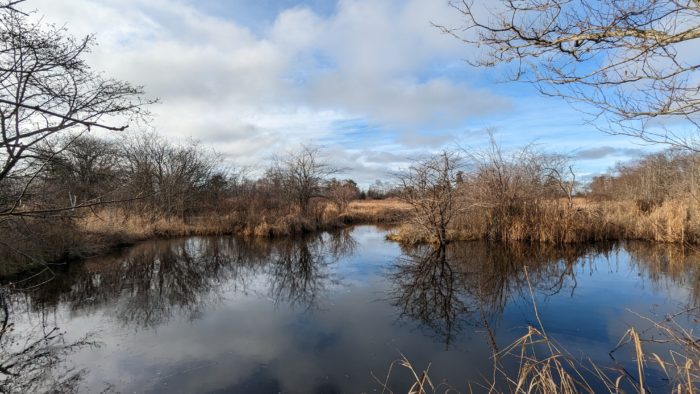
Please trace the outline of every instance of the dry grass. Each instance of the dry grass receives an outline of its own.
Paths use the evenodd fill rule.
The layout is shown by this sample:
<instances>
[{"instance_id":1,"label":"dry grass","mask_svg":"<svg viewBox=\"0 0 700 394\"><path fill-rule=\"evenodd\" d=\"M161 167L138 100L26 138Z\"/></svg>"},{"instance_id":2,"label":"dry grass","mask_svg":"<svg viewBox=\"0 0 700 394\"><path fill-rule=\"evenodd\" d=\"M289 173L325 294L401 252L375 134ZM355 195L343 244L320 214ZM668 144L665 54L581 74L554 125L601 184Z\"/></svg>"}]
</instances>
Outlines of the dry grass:
<instances>
[{"instance_id":1,"label":"dry grass","mask_svg":"<svg viewBox=\"0 0 700 394\"><path fill-rule=\"evenodd\" d=\"M411 213L411 206L397 199L387 199L385 200L358 200L350 203L346 212L341 215L341 219L344 223L351 224L396 224L404 221Z\"/></svg>"},{"instance_id":2,"label":"dry grass","mask_svg":"<svg viewBox=\"0 0 700 394\"><path fill-rule=\"evenodd\" d=\"M412 244L432 241L429 233L410 224L411 207L398 199L352 201L344 212L339 212L335 206L323 200L317 201L303 214L297 208L287 206L269 207L262 202L246 201L221 211L187 219L130 213L118 208L106 208L66 222L60 226L26 223L16 232L20 238L0 247L0 254L6 262L18 261L17 265L6 263L7 267L21 267L34 260L43 262L94 255L114 246L152 238L166 238L179 236L237 234L258 237L276 237L291 236L356 224L386 224L398 227L388 238L396 241ZM604 241L635 240L684 244L700 244L700 207L686 199L669 200L654 206L642 206L634 201L594 201L578 198L570 208L565 200L541 201L535 204L496 208L481 208L464 211L453 221L448 231L449 240L465 240L520 241L562 244ZM32 256L24 256L12 249L34 251ZM32 239L50 240L33 244ZM27 233L26 240L20 237L22 231Z\"/></svg>"},{"instance_id":3,"label":"dry grass","mask_svg":"<svg viewBox=\"0 0 700 394\"><path fill-rule=\"evenodd\" d=\"M353 201L342 214L336 206L325 200L319 199L311 204L305 213L295 206L270 204L265 201L253 200L229 201L227 206L211 212L185 219L175 216L168 217L149 211L132 211L118 207L106 207L66 218L59 225L55 221L48 224L40 219L19 221L12 232L13 237L0 244L0 257L4 262L0 268L0 276L9 275L54 261L87 257L103 253L111 248L153 238L167 238L197 235L214 235L235 234L253 237L285 237L326 230L357 224L391 224L399 222L407 216L408 207L397 200L379 200Z\"/></svg>"},{"instance_id":4,"label":"dry grass","mask_svg":"<svg viewBox=\"0 0 700 394\"><path fill-rule=\"evenodd\" d=\"M264 212L260 215L253 218L232 213L223 215L214 213L185 220L178 217L148 217L140 215L130 215L118 209L106 209L78 220L80 227L87 234L99 235L126 242L130 242L153 238L165 238L196 235L212 235L235 234L260 237L272 237L296 235L309 232L336 227L339 222L338 215L330 206L326 205L317 210L303 214L295 209L291 209L287 212Z\"/></svg>"},{"instance_id":5,"label":"dry grass","mask_svg":"<svg viewBox=\"0 0 700 394\"><path fill-rule=\"evenodd\" d=\"M319 201L312 205L308 211L303 213L296 207L288 207L284 209L265 209L250 203L247 210L233 210L226 214L214 213L186 220L176 217L167 218L160 216L149 217L145 215L132 214L117 208L106 208L77 220L78 229L85 234L102 239L111 244L125 244L152 238L164 238L195 235L211 235L234 234L266 238L292 236L356 224L393 224L405 219L409 211L409 206L397 200L367 200L351 202L345 212L340 213L333 204Z\"/></svg>"},{"instance_id":6,"label":"dry grass","mask_svg":"<svg viewBox=\"0 0 700 394\"><path fill-rule=\"evenodd\" d=\"M448 229L449 240L472 240L483 239L495 241L519 241L553 243L559 244L627 240L640 240L667 243L700 244L700 206L687 200L669 200L655 206L642 208L634 201L591 201L577 198L571 208L562 200L551 200L519 206L467 210L456 218ZM399 241L409 243L431 242L430 235L421 229L404 223L390 238Z\"/></svg>"},{"instance_id":7,"label":"dry grass","mask_svg":"<svg viewBox=\"0 0 700 394\"><path fill-rule=\"evenodd\" d=\"M209 235L226 234L231 232L230 228L233 218L229 216L209 215L205 217L193 218L186 221L177 217L168 217L158 216L152 217L130 214L118 208L107 208L81 218L77 222L78 226L87 234L109 237L118 241L126 243L147 239L163 237L163 238L194 235Z\"/></svg>"}]
</instances>

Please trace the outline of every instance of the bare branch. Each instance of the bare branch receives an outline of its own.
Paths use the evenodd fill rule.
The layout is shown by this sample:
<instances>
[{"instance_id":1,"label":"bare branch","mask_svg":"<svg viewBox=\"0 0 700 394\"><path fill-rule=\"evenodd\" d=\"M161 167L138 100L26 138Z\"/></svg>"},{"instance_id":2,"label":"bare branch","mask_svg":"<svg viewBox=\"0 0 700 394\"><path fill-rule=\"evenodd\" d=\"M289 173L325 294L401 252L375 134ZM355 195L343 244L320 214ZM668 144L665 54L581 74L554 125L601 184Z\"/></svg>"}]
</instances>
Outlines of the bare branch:
<instances>
[{"instance_id":1,"label":"bare branch","mask_svg":"<svg viewBox=\"0 0 700 394\"><path fill-rule=\"evenodd\" d=\"M593 120L606 119L608 124L600 129L609 133L634 136L650 143L662 143L697 150L696 136L700 130L700 64L691 54L690 44L700 40L700 7L696 0L572 0L503 0L485 5L461 0L450 3L463 17L464 25L456 27L437 26L444 32L480 49L471 64L482 67L510 65L509 80L531 82L543 95L563 98L591 115ZM661 125L665 122L679 122L681 130L690 128L689 132L671 131Z\"/></svg>"}]
</instances>

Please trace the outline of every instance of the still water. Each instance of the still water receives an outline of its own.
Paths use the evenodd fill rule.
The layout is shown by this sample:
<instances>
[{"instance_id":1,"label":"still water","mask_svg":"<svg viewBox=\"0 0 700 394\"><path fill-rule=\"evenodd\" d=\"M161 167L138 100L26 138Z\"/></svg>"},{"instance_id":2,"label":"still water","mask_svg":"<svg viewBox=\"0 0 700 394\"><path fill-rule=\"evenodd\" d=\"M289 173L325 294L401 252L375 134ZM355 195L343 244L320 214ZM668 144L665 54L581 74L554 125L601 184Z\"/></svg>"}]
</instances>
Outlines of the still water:
<instances>
[{"instance_id":1,"label":"still water","mask_svg":"<svg viewBox=\"0 0 700 394\"><path fill-rule=\"evenodd\" d=\"M491 353L524 334L535 323L532 294L547 332L571 353L608 365L614 362L609 354L630 324L647 325L637 314L656 318L696 304L700 281L699 258L679 248L644 244L593 245L562 248L523 245L509 246L475 242L450 244L447 249L435 251L427 247L404 248L385 240L385 231L368 226L291 241L245 241L230 237L200 237L143 243L110 256L53 268L48 282L46 272L15 283L5 294L9 316L8 327L0 339L2 366L12 366L13 375L1 373L4 390L33 391L51 386L83 392L128 392L341 393L380 392L393 361L405 355L419 371L429 367L433 383L445 383L463 392L488 378L492 371ZM387 383L398 392L406 392L411 378L409 371L395 364ZM619 366L634 369L623 349L618 352ZM649 385L663 387L663 378Z\"/></svg>"}]
</instances>

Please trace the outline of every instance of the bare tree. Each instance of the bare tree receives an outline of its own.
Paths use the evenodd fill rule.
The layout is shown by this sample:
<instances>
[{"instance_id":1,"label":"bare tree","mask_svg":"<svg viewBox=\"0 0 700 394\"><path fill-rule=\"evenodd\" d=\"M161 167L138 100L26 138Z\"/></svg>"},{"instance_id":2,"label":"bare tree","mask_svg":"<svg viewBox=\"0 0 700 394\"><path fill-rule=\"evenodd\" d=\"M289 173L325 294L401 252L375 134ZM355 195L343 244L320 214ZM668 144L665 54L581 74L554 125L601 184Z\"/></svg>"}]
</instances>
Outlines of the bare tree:
<instances>
[{"instance_id":1,"label":"bare tree","mask_svg":"<svg viewBox=\"0 0 700 394\"><path fill-rule=\"evenodd\" d=\"M412 206L414 213L412 223L428 232L438 244L445 245L448 241L447 229L450 223L459 211L458 190L457 184L458 174L462 164L462 158L456 152L444 151L426 159L416 161L405 173L397 176L402 187L401 199Z\"/></svg>"},{"instance_id":2,"label":"bare tree","mask_svg":"<svg viewBox=\"0 0 700 394\"><path fill-rule=\"evenodd\" d=\"M554 167L550 168L548 176L550 182L552 182L557 185L567 199L569 209L573 208L574 203L573 199L577 183L576 182L576 175L573 169L573 166L568 166L565 172L558 168Z\"/></svg>"},{"instance_id":3,"label":"bare tree","mask_svg":"<svg viewBox=\"0 0 700 394\"><path fill-rule=\"evenodd\" d=\"M97 138L91 135L82 135L77 138L71 135L67 135L61 145L67 147L58 151L49 143L46 150L38 150L37 155L42 158L36 164L44 167L37 189L36 194L43 194L45 199L56 200L58 196L73 196L76 204L101 198L120 188L119 165L120 158L116 144L112 141Z\"/></svg>"},{"instance_id":4,"label":"bare tree","mask_svg":"<svg viewBox=\"0 0 700 394\"><path fill-rule=\"evenodd\" d=\"M604 116L611 123L601 129L610 133L634 136L648 142L668 144L698 151L697 139L700 132L700 82L698 57L688 56L698 52L688 45L697 44L700 37L700 2L696 0L505 0L476 4L466 0L451 0L451 5L464 16L464 25L457 27L439 26L443 31L484 50L471 63L478 66L493 67L502 64L515 65L510 76L514 80L532 82L542 94L564 98L572 102L585 104L585 109L593 108L594 117ZM675 132L650 121L655 118L680 119L691 125L692 133Z\"/></svg>"},{"instance_id":5,"label":"bare tree","mask_svg":"<svg viewBox=\"0 0 700 394\"><path fill-rule=\"evenodd\" d=\"M13 11L23 13L16 7L27 0L2 0L4 1L0 1L0 10L11 10Z\"/></svg>"},{"instance_id":6,"label":"bare tree","mask_svg":"<svg viewBox=\"0 0 700 394\"><path fill-rule=\"evenodd\" d=\"M26 164L39 158L36 154L36 149L40 143L50 141L50 137L68 132L85 132L97 128L112 131L121 131L127 127L127 122L135 116L144 115L143 105L148 103L142 99L143 89L125 82L107 78L93 71L83 58L95 43L92 36L77 39L67 34L65 30L31 21L28 15L14 8L20 1L6 1L0 5L0 184L13 183L19 184L15 201L21 199L25 186L36 178L36 169ZM16 203L0 207L0 216L21 214ZM45 167L39 165L39 172Z\"/></svg>"},{"instance_id":7,"label":"bare tree","mask_svg":"<svg viewBox=\"0 0 700 394\"><path fill-rule=\"evenodd\" d=\"M340 213L345 212L350 202L358 197L360 193L358 186L353 180L349 179L343 181L339 181L334 178L326 185L327 192L327 196L330 200L337 208Z\"/></svg>"},{"instance_id":8,"label":"bare tree","mask_svg":"<svg viewBox=\"0 0 700 394\"><path fill-rule=\"evenodd\" d=\"M318 147L302 146L300 150L290 153L283 157L276 158L274 170L278 175L283 185L285 192L293 202L295 202L304 213L308 210L311 199L315 197L320 197L324 179L339 171L323 161L321 157L321 149Z\"/></svg>"},{"instance_id":9,"label":"bare tree","mask_svg":"<svg viewBox=\"0 0 700 394\"><path fill-rule=\"evenodd\" d=\"M218 159L215 155L203 149L197 141L187 141L181 144L174 144L154 134L143 134L126 137L122 144L122 153L124 169L129 176L129 186L132 190L129 194L134 195L141 193L148 196L152 196L151 201L154 205L149 207L152 215L159 214L164 214L169 218L176 216L185 218L186 214L195 210L200 203L201 195L211 178Z\"/></svg>"}]
</instances>

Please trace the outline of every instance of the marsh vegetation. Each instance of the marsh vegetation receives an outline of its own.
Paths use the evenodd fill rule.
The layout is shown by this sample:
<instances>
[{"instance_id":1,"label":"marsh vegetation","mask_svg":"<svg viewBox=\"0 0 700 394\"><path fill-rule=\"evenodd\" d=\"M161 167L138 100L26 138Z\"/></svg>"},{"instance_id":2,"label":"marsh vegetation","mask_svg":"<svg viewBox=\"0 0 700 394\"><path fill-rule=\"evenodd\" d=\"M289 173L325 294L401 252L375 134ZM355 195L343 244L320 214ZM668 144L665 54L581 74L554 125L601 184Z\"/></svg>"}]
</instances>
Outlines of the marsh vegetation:
<instances>
[{"instance_id":1,"label":"marsh vegetation","mask_svg":"<svg viewBox=\"0 0 700 394\"><path fill-rule=\"evenodd\" d=\"M603 131L665 146L664 150L613 166L607 173L582 181L569 154L533 144L505 149L494 132L486 145L466 146L473 141L455 141L454 149L417 154L405 168L386 168L386 178L369 187L347 178L322 146L304 145L281 152L252 168L234 167L198 140L171 140L149 129L149 108L157 102L142 87L95 72L86 61L95 37L74 38L66 29L43 23L21 9L22 0L0 2L0 392L13 392L192 391L275 392L407 391L565 392L696 391L700 383L700 352L694 330L698 321L700 224L698 122L697 62L680 57L676 46L700 38L698 1L508 1L485 23L470 2L450 2L466 20L462 28L441 27L442 31L487 49L475 64L490 67L517 62L513 79L533 82L541 93L582 103L611 125ZM680 120L691 132L669 129ZM392 364L398 349L407 354Z\"/></svg>"}]
</instances>

